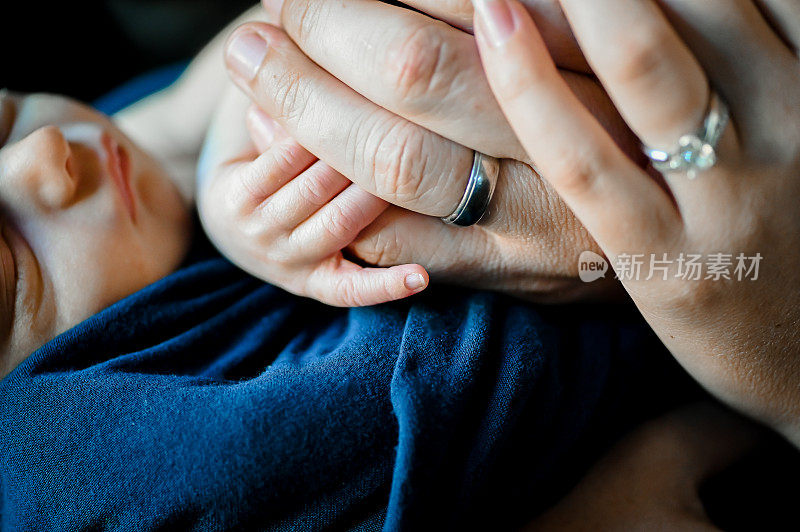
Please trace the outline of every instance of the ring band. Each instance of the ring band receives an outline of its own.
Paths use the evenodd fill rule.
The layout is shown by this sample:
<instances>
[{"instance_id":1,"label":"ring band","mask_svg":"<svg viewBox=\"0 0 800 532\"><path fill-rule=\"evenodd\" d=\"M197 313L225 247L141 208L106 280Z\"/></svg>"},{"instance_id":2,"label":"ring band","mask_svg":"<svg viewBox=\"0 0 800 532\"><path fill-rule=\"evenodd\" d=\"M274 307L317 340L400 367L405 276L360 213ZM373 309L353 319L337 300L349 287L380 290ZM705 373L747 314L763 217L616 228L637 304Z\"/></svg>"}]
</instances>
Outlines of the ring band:
<instances>
[{"instance_id":1,"label":"ring band","mask_svg":"<svg viewBox=\"0 0 800 532\"><path fill-rule=\"evenodd\" d=\"M708 170L717 164L717 148L720 140L729 122L729 108L722 98L712 90L706 115L702 124L696 132L682 136L679 140L677 150L670 152L645 146L643 151L651 161L654 168L663 174L674 172L686 172L689 179L695 179L699 173Z\"/></svg>"},{"instance_id":2,"label":"ring band","mask_svg":"<svg viewBox=\"0 0 800 532\"><path fill-rule=\"evenodd\" d=\"M473 163L468 183L464 194L459 204L452 214L441 219L447 224L465 227L471 226L479 222L485 214L492 199L499 175L500 167L500 161L475 150Z\"/></svg>"}]
</instances>

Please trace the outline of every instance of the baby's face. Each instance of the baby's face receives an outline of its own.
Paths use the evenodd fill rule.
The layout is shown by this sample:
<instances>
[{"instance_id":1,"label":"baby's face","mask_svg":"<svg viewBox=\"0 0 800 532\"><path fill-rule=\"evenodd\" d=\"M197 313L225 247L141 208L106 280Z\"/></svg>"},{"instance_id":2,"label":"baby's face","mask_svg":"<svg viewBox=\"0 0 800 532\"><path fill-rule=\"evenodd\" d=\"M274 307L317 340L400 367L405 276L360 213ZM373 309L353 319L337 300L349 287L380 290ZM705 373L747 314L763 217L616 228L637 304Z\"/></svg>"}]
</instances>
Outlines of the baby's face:
<instances>
[{"instance_id":1,"label":"baby's face","mask_svg":"<svg viewBox=\"0 0 800 532\"><path fill-rule=\"evenodd\" d=\"M1 92L0 101L0 285L0 379L41 345L92 315L173 271L185 255L190 236L188 208L161 167L133 144L103 115L65 98L41 94L27 96Z\"/></svg>"}]
</instances>

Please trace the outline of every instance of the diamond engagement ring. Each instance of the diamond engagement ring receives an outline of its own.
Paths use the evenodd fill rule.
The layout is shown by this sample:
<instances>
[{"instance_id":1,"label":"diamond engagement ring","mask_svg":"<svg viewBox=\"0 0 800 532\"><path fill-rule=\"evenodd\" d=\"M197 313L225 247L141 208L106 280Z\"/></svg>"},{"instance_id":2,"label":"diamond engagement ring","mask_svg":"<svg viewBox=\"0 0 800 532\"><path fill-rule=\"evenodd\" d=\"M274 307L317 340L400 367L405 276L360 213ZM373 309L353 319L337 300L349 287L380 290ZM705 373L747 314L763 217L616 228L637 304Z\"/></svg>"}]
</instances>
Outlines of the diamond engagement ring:
<instances>
[{"instance_id":1,"label":"diamond engagement ring","mask_svg":"<svg viewBox=\"0 0 800 532\"><path fill-rule=\"evenodd\" d=\"M672 152L645 146L643 151L652 162L654 168L662 173L686 172L689 179L695 179L698 174L711 168L717 163L717 146L729 122L729 110L727 105L717 93L712 90L707 112L702 125L696 132L682 136L679 140L677 150Z\"/></svg>"},{"instance_id":2,"label":"diamond engagement ring","mask_svg":"<svg viewBox=\"0 0 800 532\"><path fill-rule=\"evenodd\" d=\"M449 216L442 218L445 223L465 227L478 223L487 211L489 205L492 198L499 175L500 163L498 159L475 151L473 163L468 183L463 197L453 213Z\"/></svg>"}]
</instances>

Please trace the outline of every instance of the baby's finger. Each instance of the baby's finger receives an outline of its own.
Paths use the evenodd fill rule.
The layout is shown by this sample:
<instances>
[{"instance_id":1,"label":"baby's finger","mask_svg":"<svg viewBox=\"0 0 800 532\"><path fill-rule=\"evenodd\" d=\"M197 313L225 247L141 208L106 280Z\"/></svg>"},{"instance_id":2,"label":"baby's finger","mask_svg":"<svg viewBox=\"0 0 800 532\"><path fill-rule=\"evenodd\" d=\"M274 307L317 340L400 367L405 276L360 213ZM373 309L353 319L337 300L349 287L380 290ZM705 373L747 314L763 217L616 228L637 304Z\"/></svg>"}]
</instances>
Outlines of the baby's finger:
<instances>
[{"instance_id":1,"label":"baby's finger","mask_svg":"<svg viewBox=\"0 0 800 532\"><path fill-rule=\"evenodd\" d=\"M258 209L258 216L263 219L264 223L279 226L286 231L293 230L347 188L352 182L325 163L318 161L297 177L272 194Z\"/></svg>"},{"instance_id":2,"label":"baby's finger","mask_svg":"<svg viewBox=\"0 0 800 532\"><path fill-rule=\"evenodd\" d=\"M274 143L282 140L288 137L284 130L262 110L252 104L248 109L246 119L246 124L252 140L259 152L263 153L269 149Z\"/></svg>"},{"instance_id":3,"label":"baby's finger","mask_svg":"<svg viewBox=\"0 0 800 532\"><path fill-rule=\"evenodd\" d=\"M490 83L507 117L543 177L549 180L605 251L610 254L651 249L663 239L669 242L680 225L677 212L667 194L626 156L572 93L558 72L531 18L518 2L503 0L475 0L475 5L480 7L476 21L479 48Z\"/></svg>"},{"instance_id":4,"label":"baby's finger","mask_svg":"<svg viewBox=\"0 0 800 532\"><path fill-rule=\"evenodd\" d=\"M363 268L345 259L339 254L323 263L310 274L306 281L305 291L307 295L330 305L342 307L360 307L380 304L408 297L421 292L427 288L429 281L428 273L420 265L405 265L388 268Z\"/></svg>"},{"instance_id":5,"label":"baby's finger","mask_svg":"<svg viewBox=\"0 0 800 532\"><path fill-rule=\"evenodd\" d=\"M224 191L224 196L234 211L242 215L250 213L263 204L266 200L287 183L294 179L316 161L315 157L292 139L287 137L269 148L254 161L233 165L228 173L228 179L223 179L221 185Z\"/></svg>"},{"instance_id":6,"label":"baby's finger","mask_svg":"<svg viewBox=\"0 0 800 532\"><path fill-rule=\"evenodd\" d=\"M351 185L325 205L315 214L293 230L287 240L287 245L296 250L297 259L309 261L335 254L349 245L358 235L365 228L377 218L390 205L385 201L376 197L355 185Z\"/></svg>"}]
</instances>

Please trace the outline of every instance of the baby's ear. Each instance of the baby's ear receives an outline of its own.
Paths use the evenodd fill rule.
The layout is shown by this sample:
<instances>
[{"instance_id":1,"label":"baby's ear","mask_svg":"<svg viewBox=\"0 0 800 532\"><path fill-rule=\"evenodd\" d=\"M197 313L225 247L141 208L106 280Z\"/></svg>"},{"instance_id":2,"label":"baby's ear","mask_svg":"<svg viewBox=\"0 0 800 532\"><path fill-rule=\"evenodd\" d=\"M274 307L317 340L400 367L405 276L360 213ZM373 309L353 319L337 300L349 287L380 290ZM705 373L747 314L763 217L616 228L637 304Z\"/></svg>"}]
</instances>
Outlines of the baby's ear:
<instances>
[{"instance_id":1,"label":"baby's ear","mask_svg":"<svg viewBox=\"0 0 800 532\"><path fill-rule=\"evenodd\" d=\"M248 109L246 116L246 125L252 141L260 153L266 152L272 145L279 142L289 136L279 124L263 111L255 105L251 105Z\"/></svg>"}]
</instances>

